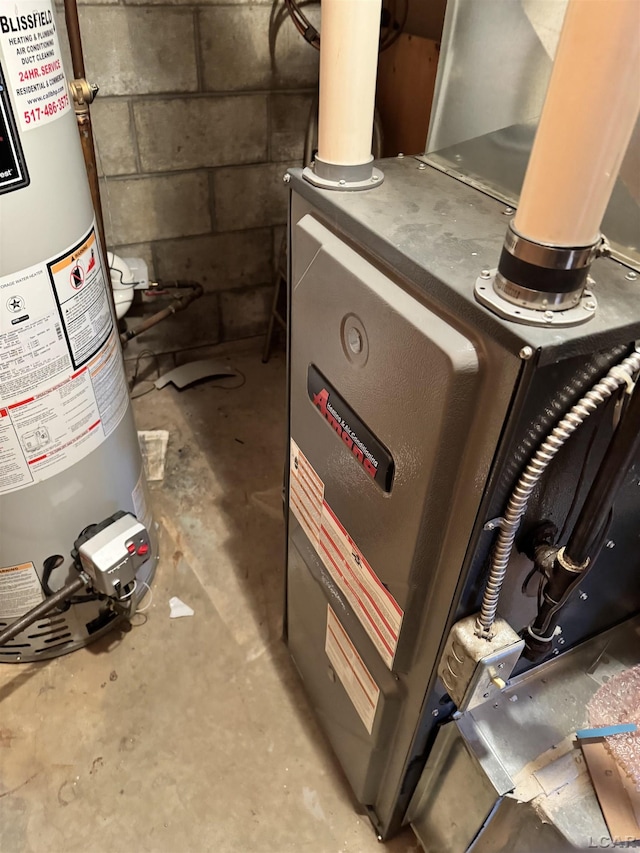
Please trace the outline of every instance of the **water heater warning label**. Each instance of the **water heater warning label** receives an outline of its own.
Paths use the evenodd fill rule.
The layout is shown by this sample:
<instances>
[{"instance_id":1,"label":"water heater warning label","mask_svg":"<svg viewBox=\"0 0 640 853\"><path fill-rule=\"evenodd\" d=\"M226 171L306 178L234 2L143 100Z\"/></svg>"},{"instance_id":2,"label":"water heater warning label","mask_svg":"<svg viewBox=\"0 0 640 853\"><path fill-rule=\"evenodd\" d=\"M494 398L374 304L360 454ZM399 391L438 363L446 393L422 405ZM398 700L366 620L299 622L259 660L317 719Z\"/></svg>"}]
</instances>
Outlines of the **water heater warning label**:
<instances>
[{"instance_id":1,"label":"water heater warning label","mask_svg":"<svg viewBox=\"0 0 640 853\"><path fill-rule=\"evenodd\" d=\"M96 449L116 428L128 409L128 393L117 335L113 323L106 290L107 284L95 244L95 231L93 227L74 246L52 259L0 279L0 494L20 489L58 474ZM71 282L75 269L83 268L82 282L79 276Z\"/></svg>"},{"instance_id":2,"label":"water heater warning label","mask_svg":"<svg viewBox=\"0 0 640 853\"><path fill-rule=\"evenodd\" d=\"M293 439L290 441L290 506L325 567L345 597L388 667L392 668L403 618L403 611L393 596L382 583L351 536L326 501L324 495L324 483Z\"/></svg>"},{"instance_id":3,"label":"water heater warning label","mask_svg":"<svg viewBox=\"0 0 640 853\"><path fill-rule=\"evenodd\" d=\"M24 132L36 128L55 120L70 110L70 101L62 61L56 26L51 3L47 0L15 0L0 7L9 14L0 14L0 38L11 91L14 98L20 127Z\"/></svg>"},{"instance_id":4,"label":"water heater warning label","mask_svg":"<svg viewBox=\"0 0 640 853\"><path fill-rule=\"evenodd\" d=\"M81 367L99 350L113 329L113 321L107 291L105 287L105 278L94 229L87 237L71 250L48 264L50 274L66 340L76 369Z\"/></svg>"},{"instance_id":5,"label":"water heater warning label","mask_svg":"<svg viewBox=\"0 0 640 853\"><path fill-rule=\"evenodd\" d=\"M0 620L9 620L18 618L38 604L44 599L43 591L33 563L28 562L12 566L0 567Z\"/></svg>"}]
</instances>

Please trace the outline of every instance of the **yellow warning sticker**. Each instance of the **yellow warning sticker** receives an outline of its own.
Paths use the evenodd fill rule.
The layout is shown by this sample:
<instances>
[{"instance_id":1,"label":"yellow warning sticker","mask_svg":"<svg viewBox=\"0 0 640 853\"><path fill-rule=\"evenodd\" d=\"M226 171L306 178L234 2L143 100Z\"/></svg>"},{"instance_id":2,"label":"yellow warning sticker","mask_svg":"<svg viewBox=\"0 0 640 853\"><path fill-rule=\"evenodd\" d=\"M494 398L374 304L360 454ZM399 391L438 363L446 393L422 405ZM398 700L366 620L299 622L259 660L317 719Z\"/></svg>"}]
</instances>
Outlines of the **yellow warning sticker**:
<instances>
[{"instance_id":1,"label":"yellow warning sticker","mask_svg":"<svg viewBox=\"0 0 640 853\"><path fill-rule=\"evenodd\" d=\"M38 575L32 562L25 562L14 566L0 567L0 620L9 620L18 618L38 604L45 598Z\"/></svg>"}]
</instances>

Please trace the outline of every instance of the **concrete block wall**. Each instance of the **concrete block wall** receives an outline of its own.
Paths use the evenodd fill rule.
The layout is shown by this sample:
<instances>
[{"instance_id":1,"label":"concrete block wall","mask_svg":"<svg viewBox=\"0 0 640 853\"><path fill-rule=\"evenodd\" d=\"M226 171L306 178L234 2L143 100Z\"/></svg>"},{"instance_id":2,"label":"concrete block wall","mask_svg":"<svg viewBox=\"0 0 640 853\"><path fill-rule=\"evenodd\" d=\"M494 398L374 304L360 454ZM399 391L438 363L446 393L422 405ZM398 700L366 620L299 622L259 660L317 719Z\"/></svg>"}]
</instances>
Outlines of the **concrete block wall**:
<instances>
[{"instance_id":1,"label":"concrete block wall","mask_svg":"<svg viewBox=\"0 0 640 853\"><path fill-rule=\"evenodd\" d=\"M119 254L145 257L153 277L198 279L204 286L206 295L179 319L168 321L139 340L159 352L223 342L264 332L270 307L272 271L286 219L286 190L281 178L289 165L300 165L308 113L317 84L318 53L303 41L284 12L282 0L162 0L80 1L80 18L88 79L101 87L92 111L102 182L103 204L109 247ZM64 45L64 13L58 8L58 19Z\"/></svg>"}]
</instances>

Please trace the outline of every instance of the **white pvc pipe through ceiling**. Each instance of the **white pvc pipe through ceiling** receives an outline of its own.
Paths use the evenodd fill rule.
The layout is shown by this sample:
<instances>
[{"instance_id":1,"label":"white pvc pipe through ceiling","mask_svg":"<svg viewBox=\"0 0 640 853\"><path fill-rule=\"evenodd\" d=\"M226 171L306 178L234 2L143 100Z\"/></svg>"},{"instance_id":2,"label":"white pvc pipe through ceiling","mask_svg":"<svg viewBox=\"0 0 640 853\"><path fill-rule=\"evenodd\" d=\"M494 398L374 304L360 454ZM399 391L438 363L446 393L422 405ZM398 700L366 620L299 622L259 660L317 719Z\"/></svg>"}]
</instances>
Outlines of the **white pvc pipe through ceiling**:
<instances>
[{"instance_id":1,"label":"white pvc pipe through ceiling","mask_svg":"<svg viewBox=\"0 0 640 853\"><path fill-rule=\"evenodd\" d=\"M570 0L567 10L549 86L514 222L515 231L532 242L565 247L589 246L597 242L602 220L640 109L640 0Z\"/></svg>"},{"instance_id":2,"label":"white pvc pipe through ceiling","mask_svg":"<svg viewBox=\"0 0 640 853\"><path fill-rule=\"evenodd\" d=\"M372 160L372 136L381 18L381 0L321 0L321 39L319 105L318 159L326 163L350 166L365 164Z\"/></svg>"}]
</instances>

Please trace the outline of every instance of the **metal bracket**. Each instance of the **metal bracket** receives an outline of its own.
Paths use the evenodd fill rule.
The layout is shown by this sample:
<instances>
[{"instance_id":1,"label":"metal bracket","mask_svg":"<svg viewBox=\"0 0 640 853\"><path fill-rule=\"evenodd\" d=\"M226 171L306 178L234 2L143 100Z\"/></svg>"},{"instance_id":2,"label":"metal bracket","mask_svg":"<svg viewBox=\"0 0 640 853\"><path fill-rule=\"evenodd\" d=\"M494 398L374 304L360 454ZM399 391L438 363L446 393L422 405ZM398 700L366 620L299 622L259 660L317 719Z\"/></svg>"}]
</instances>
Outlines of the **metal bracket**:
<instances>
[{"instance_id":1,"label":"metal bracket","mask_svg":"<svg viewBox=\"0 0 640 853\"><path fill-rule=\"evenodd\" d=\"M323 189L343 191L359 191L371 189L382 184L384 177L384 173L379 169L373 166L371 176L364 179L356 180L345 180L347 179L334 180L322 177L317 174L312 167L306 167L303 171L303 177L312 184Z\"/></svg>"},{"instance_id":2,"label":"metal bracket","mask_svg":"<svg viewBox=\"0 0 640 853\"><path fill-rule=\"evenodd\" d=\"M561 327L568 327L586 322L594 316L598 306L596 298L591 290L587 289L583 292L577 304L573 307L558 311L534 309L512 303L503 298L494 288L494 283L497 270L493 269L476 279L474 290L477 301L484 305L497 315L514 322L526 325Z\"/></svg>"},{"instance_id":3,"label":"metal bracket","mask_svg":"<svg viewBox=\"0 0 640 853\"><path fill-rule=\"evenodd\" d=\"M506 685L524 647L524 642L505 620L498 618L495 623L493 636L489 639L478 638L475 633L476 616L470 616L461 620L452 627L438 669L438 674L452 699L461 712L495 698Z\"/></svg>"}]
</instances>

